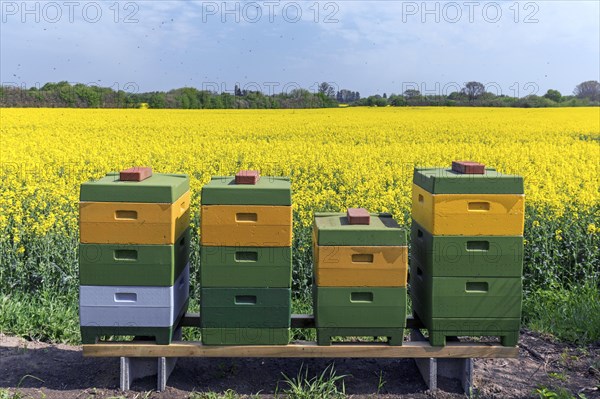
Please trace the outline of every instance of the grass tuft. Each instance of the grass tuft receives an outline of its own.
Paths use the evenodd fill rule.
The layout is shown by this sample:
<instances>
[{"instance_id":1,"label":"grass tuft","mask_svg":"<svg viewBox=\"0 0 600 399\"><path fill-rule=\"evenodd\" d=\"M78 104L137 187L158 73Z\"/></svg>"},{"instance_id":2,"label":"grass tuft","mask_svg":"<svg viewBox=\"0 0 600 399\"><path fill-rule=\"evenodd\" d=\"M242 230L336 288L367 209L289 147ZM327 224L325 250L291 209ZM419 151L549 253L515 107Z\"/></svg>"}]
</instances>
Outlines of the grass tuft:
<instances>
[{"instance_id":1,"label":"grass tuft","mask_svg":"<svg viewBox=\"0 0 600 399\"><path fill-rule=\"evenodd\" d=\"M289 399L338 398L346 398L344 379L347 375L336 375L333 362L323 370L319 375L309 378L309 369L301 366L296 376L291 378L282 373L284 380L282 382L288 386L282 392L285 397ZM277 392L275 397L280 397ZM341 388L337 387L341 384Z\"/></svg>"}]
</instances>

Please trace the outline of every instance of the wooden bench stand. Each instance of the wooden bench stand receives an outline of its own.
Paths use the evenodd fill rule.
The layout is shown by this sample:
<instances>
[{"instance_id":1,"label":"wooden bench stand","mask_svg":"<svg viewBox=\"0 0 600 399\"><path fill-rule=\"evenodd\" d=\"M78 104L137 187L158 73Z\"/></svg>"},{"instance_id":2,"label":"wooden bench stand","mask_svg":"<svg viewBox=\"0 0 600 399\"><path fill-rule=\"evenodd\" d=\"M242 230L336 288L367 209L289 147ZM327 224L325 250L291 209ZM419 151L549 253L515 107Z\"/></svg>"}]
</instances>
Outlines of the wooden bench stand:
<instances>
[{"instance_id":1,"label":"wooden bench stand","mask_svg":"<svg viewBox=\"0 0 600 399\"><path fill-rule=\"evenodd\" d=\"M87 357L121 357L121 390L128 390L133 379L154 375L158 376L157 391L165 390L167 380L178 357L207 357L230 358L256 357L263 358L413 358L427 386L434 392L437 388L437 377L441 376L460 380L466 394L470 395L472 388L472 358L518 358L518 347L504 347L497 343L478 343L453 341L442 347L432 347L419 331L422 327L417 319L408 318L406 327L411 329L411 340L400 346L395 346L384 343L334 343L328 346L319 346L316 342L296 341L284 346L206 346L199 342L181 341L181 328L177 329L174 335L175 341L169 345L158 345L151 341L107 342L87 345L83 345L83 355ZM291 324L292 328L314 328L314 318L310 315L292 315ZM181 327L198 327L200 323L200 316L196 314L186 314L182 321Z\"/></svg>"}]
</instances>

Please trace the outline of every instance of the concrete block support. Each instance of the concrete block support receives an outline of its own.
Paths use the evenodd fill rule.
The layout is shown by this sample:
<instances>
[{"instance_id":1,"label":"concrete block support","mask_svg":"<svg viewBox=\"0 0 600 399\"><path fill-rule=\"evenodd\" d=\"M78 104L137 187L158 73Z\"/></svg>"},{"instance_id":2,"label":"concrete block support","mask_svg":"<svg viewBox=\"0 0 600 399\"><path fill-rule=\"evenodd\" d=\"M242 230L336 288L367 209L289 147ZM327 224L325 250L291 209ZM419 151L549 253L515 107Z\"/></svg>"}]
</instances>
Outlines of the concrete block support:
<instances>
[{"instance_id":1,"label":"concrete block support","mask_svg":"<svg viewBox=\"0 0 600 399\"><path fill-rule=\"evenodd\" d=\"M473 359L469 358L414 358L416 365L430 391L435 392L438 388L438 377L442 377L460 381L462 387L466 395L470 397L473 390ZM411 341L422 341L426 340L419 330L411 330L410 337Z\"/></svg>"},{"instance_id":2,"label":"concrete block support","mask_svg":"<svg viewBox=\"0 0 600 399\"><path fill-rule=\"evenodd\" d=\"M168 379L176 365L178 358L154 357L142 358L120 357L120 389L123 391L129 391L132 383L136 380L152 376L157 376L157 391L161 392L165 390ZM180 326L173 334L173 340L182 340L182 330Z\"/></svg>"}]
</instances>

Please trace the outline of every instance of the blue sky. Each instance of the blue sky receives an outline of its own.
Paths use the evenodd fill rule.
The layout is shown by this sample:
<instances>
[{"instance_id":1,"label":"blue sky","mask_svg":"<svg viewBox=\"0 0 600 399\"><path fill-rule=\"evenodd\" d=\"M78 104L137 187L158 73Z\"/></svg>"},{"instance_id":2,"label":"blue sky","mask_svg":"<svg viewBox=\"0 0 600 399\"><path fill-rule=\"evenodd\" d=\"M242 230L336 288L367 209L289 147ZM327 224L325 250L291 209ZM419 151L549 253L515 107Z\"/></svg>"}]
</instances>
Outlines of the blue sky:
<instances>
[{"instance_id":1,"label":"blue sky","mask_svg":"<svg viewBox=\"0 0 600 399\"><path fill-rule=\"evenodd\" d=\"M0 78L2 84L28 87L52 81L91 83L132 91L164 90L186 86L231 92L236 82L247 89L278 92L300 87L316 90L316 82L329 81L334 87L358 90L362 95L400 93L410 87L432 94L449 93L468 81L475 80L485 83L490 91L511 95L543 94L549 88L559 89L563 94L571 94L576 84L586 80L600 80L600 2L596 1L326 1L188 2L173 0L169 1L1 1Z\"/></svg>"}]
</instances>

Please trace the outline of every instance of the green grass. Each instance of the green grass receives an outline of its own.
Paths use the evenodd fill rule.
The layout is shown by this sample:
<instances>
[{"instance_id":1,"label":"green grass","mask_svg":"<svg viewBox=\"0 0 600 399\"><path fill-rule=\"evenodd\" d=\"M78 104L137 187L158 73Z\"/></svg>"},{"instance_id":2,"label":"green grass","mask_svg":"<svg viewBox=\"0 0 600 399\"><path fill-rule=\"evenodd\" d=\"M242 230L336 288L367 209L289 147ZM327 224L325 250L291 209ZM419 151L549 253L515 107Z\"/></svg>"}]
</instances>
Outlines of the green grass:
<instances>
[{"instance_id":1,"label":"green grass","mask_svg":"<svg viewBox=\"0 0 600 399\"><path fill-rule=\"evenodd\" d=\"M22 337L29 340L37 340L55 343L80 343L79 321L77 301L74 295L56 294L46 291L31 295L17 291L13 294L0 294L0 332L6 335L12 335Z\"/></svg>"},{"instance_id":2,"label":"green grass","mask_svg":"<svg viewBox=\"0 0 600 399\"><path fill-rule=\"evenodd\" d=\"M584 394L580 393L576 396L570 393L567 389L560 387L552 389L545 387L540 387L534 391L534 394L538 396L541 399L588 399Z\"/></svg>"},{"instance_id":3,"label":"green grass","mask_svg":"<svg viewBox=\"0 0 600 399\"><path fill-rule=\"evenodd\" d=\"M275 397L283 399L313 399L317 398L342 399L347 397L344 384L345 375L337 375L333 364L330 364L320 373L312 377L308 369L302 365L295 376L292 377L282 374L282 380L278 382L275 391ZM195 392L190 395L190 399L229 399L258 398L260 394L250 395L242 395L230 389L222 393L214 392ZM385 381L380 378L379 389L385 385Z\"/></svg>"},{"instance_id":4,"label":"green grass","mask_svg":"<svg viewBox=\"0 0 600 399\"><path fill-rule=\"evenodd\" d=\"M7 389L0 389L0 399L20 399L24 398L24 395L18 392L12 392Z\"/></svg>"},{"instance_id":5,"label":"green grass","mask_svg":"<svg viewBox=\"0 0 600 399\"><path fill-rule=\"evenodd\" d=\"M558 287L554 289L536 290L525 297L523 306L524 320L526 325L533 330L553 335L557 339L582 345L592 342L600 342L600 292L596 281L590 280L579 286L575 286L570 289L566 289Z\"/></svg>"},{"instance_id":6,"label":"green grass","mask_svg":"<svg viewBox=\"0 0 600 399\"><path fill-rule=\"evenodd\" d=\"M336 375L334 365L330 364L319 374L313 377L309 377L309 369L302 366L295 377L289 377L283 373L284 380L282 381L283 389L279 392L279 384L275 396L278 397L283 394L285 398L291 399L336 398L346 398L344 381L345 375Z\"/></svg>"},{"instance_id":7,"label":"green grass","mask_svg":"<svg viewBox=\"0 0 600 399\"><path fill-rule=\"evenodd\" d=\"M254 395L242 395L230 389L222 393L211 392L197 393L195 392L190 395L189 399L232 399L253 398L258 398L259 396L258 394Z\"/></svg>"}]
</instances>

